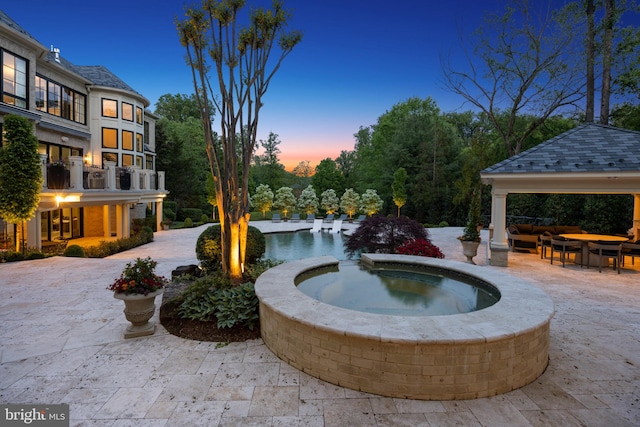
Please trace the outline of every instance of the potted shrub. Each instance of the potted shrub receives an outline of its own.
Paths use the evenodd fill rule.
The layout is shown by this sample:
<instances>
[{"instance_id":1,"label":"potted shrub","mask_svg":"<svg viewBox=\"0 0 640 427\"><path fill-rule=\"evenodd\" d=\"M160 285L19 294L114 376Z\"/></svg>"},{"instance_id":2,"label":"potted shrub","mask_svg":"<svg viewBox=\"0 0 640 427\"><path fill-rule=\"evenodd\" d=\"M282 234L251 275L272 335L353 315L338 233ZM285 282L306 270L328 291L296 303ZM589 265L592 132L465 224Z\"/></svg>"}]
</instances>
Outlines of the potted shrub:
<instances>
[{"instance_id":1,"label":"potted shrub","mask_svg":"<svg viewBox=\"0 0 640 427\"><path fill-rule=\"evenodd\" d=\"M155 332L155 323L149 322L155 311L155 297L162 294L167 281L164 277L156 275L154 271L157 263L149 257L145 259L139 258L127 264L120 275L107 289L114 291L114 298L123 300L125 306L124 313L126 318L131 324L125 331L124 338L130 338L151 335Z\"/></svg>"},{"instance_id":2,"label":"potted shrub","mask_svg":"<svg viewBox=\"0 0 640 427\"><path fill-rule=\"evenodd\" d=\"M47 165L47 188L52 189L62 189L66 188L66 166L62 160L57 160Z\"/></svg>"},{"instance_id":3,"label":"potted shrub","mask_svg":"<svg viewBox=\"0 0 640 427\"><path fill-rule=\"evenodd\" d=\"M464 229L462 236L457 237L461 242L463 249L463 253L467 258L467 262L474 264L473 257L477 256L477 249L481 241L479 229L479 226L481 222L480 213L480 196L479 192L475 191L473 193L469 211L467 223Z\"/></svg>"}]
</instances>

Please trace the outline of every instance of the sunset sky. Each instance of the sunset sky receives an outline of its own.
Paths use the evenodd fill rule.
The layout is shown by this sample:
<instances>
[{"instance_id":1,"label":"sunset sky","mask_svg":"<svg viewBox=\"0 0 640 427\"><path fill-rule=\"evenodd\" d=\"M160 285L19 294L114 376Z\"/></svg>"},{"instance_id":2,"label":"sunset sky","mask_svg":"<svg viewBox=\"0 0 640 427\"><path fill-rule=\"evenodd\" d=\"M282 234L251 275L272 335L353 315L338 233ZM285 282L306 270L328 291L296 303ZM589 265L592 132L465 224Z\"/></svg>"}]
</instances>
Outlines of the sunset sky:
<instances>
[{"instance_id":1,"label":"sunset sky","mask_svg":"<svg viewBox=\"0 0 640 427\"><path fill-rule=\"evenodd\" d=\"M323 158L336 158L342 150L353 150L355 134L361 126L369 126L394 105L411 97L432 97L443 111L467 110L461 99L443 90L440 56L450 56L454 62L464 61L459 35L468 35L480 25L483 13L488 10L502 10L504 1L492 0L480 1L470 0L445 2L425 0L376 1L372 0L287 0L284 5L294 13L289 28L303 31L303 40L285 60L270 86L264 101L259 128L259 139L266 140L270 132L279 134L280 161L290 170L301 161L309 160L314 167ZM55 45L64 58L77 65L103 65L148 99L151 112L162 94L192 94L193 90L190 71L184 60L185 50L180 44L174 22L183 15L184 1L130 0L112 0L108 2L31 0L4 2L1 9L45 46ZM270 5L270 1L259 0L247 3ZM559 6L566 1L555 0Z\"/></svg>"}]
</instances>

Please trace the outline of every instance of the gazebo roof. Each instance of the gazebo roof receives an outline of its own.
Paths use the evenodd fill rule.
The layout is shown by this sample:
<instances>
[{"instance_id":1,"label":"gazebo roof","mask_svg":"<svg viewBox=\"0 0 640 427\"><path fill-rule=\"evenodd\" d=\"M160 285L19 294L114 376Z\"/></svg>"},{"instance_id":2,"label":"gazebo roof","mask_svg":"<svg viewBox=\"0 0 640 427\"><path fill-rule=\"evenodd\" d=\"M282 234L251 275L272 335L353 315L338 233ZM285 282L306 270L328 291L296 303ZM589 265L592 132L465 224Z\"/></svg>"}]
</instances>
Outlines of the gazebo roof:
<instances>
[{"instance_id":1,"label":"gazebo roof","mask_svg":"<svg viewBox=\"0 0 640 427\"><path fill-rule=\"evenodd\" d=\"M591 123L577 127L548 140L528 150L485 169L480 173L483 183L493 185L494 189L506 193L589 193L632 194L640 192L640 132Z\"/></svg>"}]
</instances>

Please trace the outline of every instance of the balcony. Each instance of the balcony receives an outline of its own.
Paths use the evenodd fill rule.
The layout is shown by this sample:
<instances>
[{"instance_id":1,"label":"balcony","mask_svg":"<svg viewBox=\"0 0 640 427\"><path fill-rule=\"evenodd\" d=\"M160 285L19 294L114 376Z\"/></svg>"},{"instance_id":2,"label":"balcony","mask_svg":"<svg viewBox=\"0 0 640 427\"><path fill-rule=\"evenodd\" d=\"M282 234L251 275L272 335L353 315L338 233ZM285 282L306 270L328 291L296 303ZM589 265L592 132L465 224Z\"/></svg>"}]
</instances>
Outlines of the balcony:
<instances>
[{"instance_id":1,"label":"balcony","mask_svg":"<svg viewBox=\"0 0 640 427\"><path fill-rule=\"evenodd\" d=\"M137 165L125 168L118 167L112 162L105 162L103 167L85 165L82 157L76 156L69 157L68 165L47 167L46 156L41 156L41 166L44 178L43 185L43 190L70 190L75 192L82 191L165 191L164 180L164 171L157 172L147 169L140 169Z\"/></svg>"}]
</instances>

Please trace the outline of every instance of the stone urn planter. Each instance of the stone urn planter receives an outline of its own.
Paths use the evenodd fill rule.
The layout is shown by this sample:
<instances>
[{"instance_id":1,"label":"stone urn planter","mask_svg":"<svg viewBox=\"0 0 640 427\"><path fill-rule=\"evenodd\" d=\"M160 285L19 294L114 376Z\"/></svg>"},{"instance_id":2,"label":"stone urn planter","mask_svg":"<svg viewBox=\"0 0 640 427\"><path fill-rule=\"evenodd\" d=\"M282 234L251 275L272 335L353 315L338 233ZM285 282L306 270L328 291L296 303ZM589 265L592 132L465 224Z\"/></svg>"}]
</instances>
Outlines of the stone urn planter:
<instances>
[{"instance_id":1,"label":"stone urn planter","mask_svg":"<svg viewBox=\"0 0 640 427\"><path fill-rule=\"evenodd\" d=\"M164 289L160 289L147 295L137 294L132 294L114 293L114 298L122 300L125 305L124 313L126 318L131 324L125 329L124 338L132 338L154 334L155 330L155 323L149 320L153 317L155 310L155 298L163 293Z\"/></svg>"},{"instance_id":2,"label":"stone urn planter","mask_svg":"<svg viewBox=\"0 0 640 427\"><path fill-rule=\"evenodd\" d=\"M460 240L463 248L463 255L467 257L467 263L475 264L473 259L477 254L478 247L481 241L470 241Z\"/></svg>"},{"instance_id":3,"label":"stone urn planter","mask_svg":"<svg viewBox=\"0 0 640 427\"><path fill-rule=\"evenodd\" d=\"M155 324L149 321L155 313L155 298L163 293L165 285L169 282L165 278L154 273L157 262L148 257L144 259L139 258L127 264L120 276L107 289L113 291L114 298L122 300L125 305L124 313L126 318L132 324L126 328L124 338L130 338L151 335L155 332Z\"/></svg>"}]
</instances>

